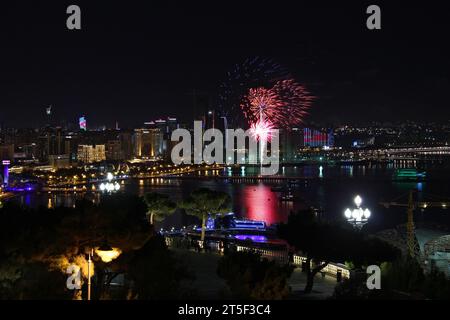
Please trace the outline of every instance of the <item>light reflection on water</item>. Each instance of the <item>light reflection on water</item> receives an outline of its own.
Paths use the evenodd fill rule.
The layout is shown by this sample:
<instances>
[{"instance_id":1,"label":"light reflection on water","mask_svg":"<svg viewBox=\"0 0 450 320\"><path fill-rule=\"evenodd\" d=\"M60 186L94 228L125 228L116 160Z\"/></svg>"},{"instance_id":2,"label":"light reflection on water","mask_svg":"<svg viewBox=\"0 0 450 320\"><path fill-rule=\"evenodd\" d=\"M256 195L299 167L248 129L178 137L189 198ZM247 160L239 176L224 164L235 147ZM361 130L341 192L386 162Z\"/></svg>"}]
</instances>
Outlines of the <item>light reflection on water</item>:
<instances>
[{"instance_id":1,"label":"light reflection on water","mask_svg":"<svg viewBox=\"0 0 450 320\"><path fill-rule=\"evenodd\" d=\"M272 192L270 187L261 183L253 186L247 186L243 188L242 197L241 211L240 213L248 219L265 221L267 224L271 224L279 222L286 222L288 213L294 209L294 205L293 202L289 201L280 202L276 193Z\"/></svg>"},{"instance_id":2,"label":"light reflection on water","mask_svg":"<svg viewBox=\"0 0 450 320\"><path fill-rule=\"evenodd\" d=\"M307 166L285 167L285 175L292 177L304 176L321 179L300 181L292 190L297 200L293 202L283 202L278 199L279 194L271 191L272 186L282 185L286 182L261 182L245 180L244 178L254 174L254 168L237 169L233 171L226 169L218 173L225 175L242 176L242 180L236 182L220 179L166 179L162 178L136 179L124 181L122 188L123 192L128 192L141 196L148 192L157 192L169 195L175 201L179 201L186 197L194 190L200 187L204 187L229 193L233 201L233 211L242 217L257 220L264 220L269 224L286 221L289 213L311 206L323 209L326 217L341 217L344 209L352 204L352 199L358 193L364 198L364 205L370 208L373 213L372 221L380 223L382 219L387 220L392 218L392 212L398 212L398 216L403 219L404 212L400 209L387 211L380 207L379 201L393 199L415 187L424 193L431 193L450 197L450 186L444 181L418 182L395 182L390 179L394 168L405 166L404 162L394 166L383 167L373 166L328 166L322 163L322 170L317 166ZM83 197L83 193L60 193L48 194L44 193L36 194L23 194L15 199L22 204L31 207L45 206L50 207L66 206L70 207L74 205L76 200ZM448 175L449 169L437 170L434 176ZM211 172L202 175L214 176L215 172ZM98 194L93 200L98 202L100 198ZM419 192L419 198L423 193Z\"/></svg>"}]
</instances>

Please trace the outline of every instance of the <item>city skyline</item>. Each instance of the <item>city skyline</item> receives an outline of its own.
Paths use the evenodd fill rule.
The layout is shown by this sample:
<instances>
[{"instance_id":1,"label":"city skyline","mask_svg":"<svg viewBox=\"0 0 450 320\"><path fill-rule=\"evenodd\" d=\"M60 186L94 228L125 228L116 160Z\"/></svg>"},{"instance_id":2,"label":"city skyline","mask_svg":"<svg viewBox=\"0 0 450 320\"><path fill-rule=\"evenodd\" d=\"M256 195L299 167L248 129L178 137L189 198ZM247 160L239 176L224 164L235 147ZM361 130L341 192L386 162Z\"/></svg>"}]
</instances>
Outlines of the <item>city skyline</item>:
<instances>
[{"instance_id":1,"label":"city skyline","mask_svg":"<svg viewBox=\"0 0 450 320\"><path fill-rule=\"evenodd\" d=\"M291 315L303 310L296 301L330 301L439 300L450 299L450 58L448 9L439 3L345 1L170 1L38 1L5 2L0 9L0 300L86 300L86 305L100 301L145 301L151 313L161 307L165 316L216 318L220 315L277 316L287 305ZM329 308L333 318L347 313L340 308Z\"/></svg>"},{"instance_id":2,"label":"city skyline","mask_svg":"<svg viewBox=\"0 0 450 320\"><path fill-rule=\"evenodd\" d=\"M217 109L221 83L226 79L228 72L248 59L267 59L280 65L317 97L305 120L326 123L344 123L409 120L438 121L449 117L447 92L450 87L448 75L448 48L444 41L447 24L438 5L426 8L382 4L382 30L368 30L365 25L366 18L365 5L294 5L286 3L268 5L251 3L244 5L235 3L215 9L205 3L189 4L137 4L131 8L108 3L107 7L97 4L79 2L82 13L82 30L70 31L65 28L66 4L26 4L7 5L3 11L7 13L0 31L4 40L1 81L4 92L0 98L2 113L0 121L8 127L38 127L42 125L45 106L52 105L60 120L73 121L84 115L90 123L113 127L117 120L122 127L133 127L142 122L172 114L184 122L191 122L202 110ZM411 22L415 16L421 23Z\"/></svg>"}]
</instances>

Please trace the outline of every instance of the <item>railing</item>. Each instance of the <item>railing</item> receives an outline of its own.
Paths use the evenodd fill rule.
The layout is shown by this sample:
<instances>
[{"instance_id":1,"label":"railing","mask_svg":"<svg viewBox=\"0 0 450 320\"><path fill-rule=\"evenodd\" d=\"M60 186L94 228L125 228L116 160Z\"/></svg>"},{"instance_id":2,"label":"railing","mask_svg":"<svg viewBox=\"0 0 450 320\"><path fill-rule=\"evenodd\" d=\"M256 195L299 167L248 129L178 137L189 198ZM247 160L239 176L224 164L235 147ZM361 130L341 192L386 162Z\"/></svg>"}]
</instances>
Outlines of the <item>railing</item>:
<instances>
[{"instance_id":1,"label":"railing","mask_svg":"<svg viewBox=\"0 0 450 320\"><path fill-rule=\"evenodd\" d=\"M272 248L252 246L236 243L227 243L230 245L229 250L235 250L239 252L250 251L257 253L263 258L282 264L288 264L292 262L294 265L303 269L306 262L306 257L294 254L291 262L287 247ZM327 266L322 269L321 273L334 277L340 281L340 279L349 279L351 276L351 272L349 268L342 264L338 263L330 262ZM200 248L198 240L182 237L170 237L166 236L165 240L168 247L176 248L189 249L195 250ZM205 246L206 251L220 253L218 254L223 254L225 249L223 243L219 240L210 240L205 242ZM311 268L313 264L311 260Z\"/></svg>"},{"instance_id":2,"label":"railing","mask_svg":"<svg viewBox=\"0 0 450 320\"><path fill-rule=\"evenodd\" d=\"M343 264L330 262L327 266L323 268L321 272L329 275L334 277L338 277L338 273L341 276L339 277L349 279L351 275L350 269L348 268L344 265ZM299 255L294 255L293 260L294 265L299 266L303 268L303 265L306 264L306 257L303 257ZM313 262L311 261L309 266L313 267Z\"/></svg>"},{"instance_id":3,"label":"railing","mask_svg":"<svg viewBox=\"0 0 450 320\"><path fill-rule=\"evenodd\" d=\"M288 251L286 250L275 250L271 249L255 248L246 246L238 245L236 247L236 251L241 252L246 251L250 251L254 252L258 254L263 258L265 258L271 261L275 261L281 264L288 264L289 262L289 258Z\"/></svg>"}]
</instances>

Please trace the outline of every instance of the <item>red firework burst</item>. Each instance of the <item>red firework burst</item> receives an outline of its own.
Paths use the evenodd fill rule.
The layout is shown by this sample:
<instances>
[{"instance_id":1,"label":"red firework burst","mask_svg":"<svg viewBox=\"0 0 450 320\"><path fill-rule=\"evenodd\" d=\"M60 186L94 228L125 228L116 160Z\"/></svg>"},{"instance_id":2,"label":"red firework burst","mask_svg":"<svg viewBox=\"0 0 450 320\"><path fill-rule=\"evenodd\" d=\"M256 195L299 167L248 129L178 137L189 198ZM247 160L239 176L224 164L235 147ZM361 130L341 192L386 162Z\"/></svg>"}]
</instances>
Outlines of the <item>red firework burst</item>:
<instances>
[{"instance_id":1,"label":"red firework burst","mask_svg":"<svg viewBox=\"0 0 450 320\"><path fill-rule=\"evenodd\" d=\"M278 123L281 127L290 128L303 122L305 116L312 103L314 97L307 91L305 87L298 83L294 80L290 79L291 80L283 80L276 83L272 89L276 94L278 98L282 101L282 111L279 118Z\"/></svg>"},{"instance_id":2,"label":"red firework burst","mask_svg":"<svg viewBox=\"0 0 450 320\"><path fill-rule=\"evenodd\" d=\"M271 119L273 122L279 112L277 112L282 106L282 101L279 100L279 96L273 90L260 87L258 88L250 89L248 94L245 99L241 105L245 117L251 125L259 121L267 119Z\"/></svg>"},{"instance_id":3,"label":"red firework burst","mask_svg":"<svg viewBox=\"0 0 450 320\"><path fill-rule=\"evenodd\" d=\"M259 121L270 121L271 124L279 128L290 128L301 123L309 108L314 97L309 94L305 87L291 79L277 82L272 88L268 89L262 87L248 90L250 91L244 98L241 105L245 117L250 124L254 124Z\"/></svg>"}]
</instances>

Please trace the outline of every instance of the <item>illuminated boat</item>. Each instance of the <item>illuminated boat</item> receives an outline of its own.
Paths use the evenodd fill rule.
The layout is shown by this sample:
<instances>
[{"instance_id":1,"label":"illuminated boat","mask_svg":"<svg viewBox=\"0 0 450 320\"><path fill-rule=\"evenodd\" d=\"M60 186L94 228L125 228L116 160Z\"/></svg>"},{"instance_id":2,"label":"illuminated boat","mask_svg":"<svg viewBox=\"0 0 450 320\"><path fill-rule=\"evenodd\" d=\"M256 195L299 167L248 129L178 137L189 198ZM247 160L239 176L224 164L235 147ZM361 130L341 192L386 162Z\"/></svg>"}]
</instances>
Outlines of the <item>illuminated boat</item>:
<instances>
[{"instance_id":1,"label":"illuminated boat","mask_svg":"<svg viewBox=\"0 0 450 320\"><path fill-rule=\"evenodd\" d=\"M404 168L400 169L396 169L392 176L393 180L402 181L418 181L423 180L426 176L426 172L418 172L417 169L413 168Z\"/></svg>"},{"instance_id":2,"label":"illuminated boat","mask_svg":"<svg viewBox=\"0 0 450 320\"><path fill-rule=\"evenodd\" d=\"M241 229L260 230L265 230L266 228L266 223L263 221L252 220L244 219L234 219L231 229Z\"/></svg>"},{"instance_id":3,"label":"illuminated boat","mask_svg":"<svg viewBox=\"0 0 450 320\"><path fill-rule=\"evenodd\" d=\"M207 230L266 230L266 224L264 221L250 220L251 219L236 218L235 213L230 213L223 215L219 215L214 218L210 216L207 221L206 226Z\"/></svg>"}]
</instances>

